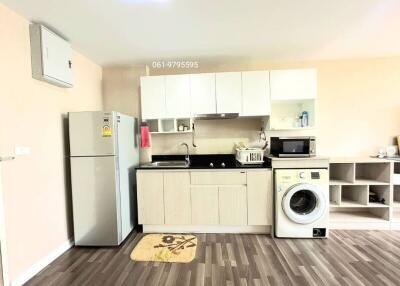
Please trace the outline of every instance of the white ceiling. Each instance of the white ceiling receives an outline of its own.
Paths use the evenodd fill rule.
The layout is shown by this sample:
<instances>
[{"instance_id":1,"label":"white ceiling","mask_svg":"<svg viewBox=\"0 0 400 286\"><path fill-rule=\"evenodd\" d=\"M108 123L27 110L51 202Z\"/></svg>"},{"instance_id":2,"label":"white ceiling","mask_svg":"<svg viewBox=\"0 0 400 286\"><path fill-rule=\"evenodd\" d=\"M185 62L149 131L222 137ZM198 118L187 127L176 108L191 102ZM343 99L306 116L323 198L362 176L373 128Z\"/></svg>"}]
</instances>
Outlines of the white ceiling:
<instances>
[{"instance_id":1,"label":"white ceiling","mask_svg":"<svg viewBox=\"0 0 400 286\"><path fill-rule=\"evenodd\" d=\"M113 0L37 0L33 1L21 0L0 0L8 7L32 21L42 22L59 32L71 41L74 48L101 65L120 64L142 64L161 59L186 59L222 62L226 60L250 60L281 61L368 57L400 55L400 0Z\"/></svg>"}]
</instances>

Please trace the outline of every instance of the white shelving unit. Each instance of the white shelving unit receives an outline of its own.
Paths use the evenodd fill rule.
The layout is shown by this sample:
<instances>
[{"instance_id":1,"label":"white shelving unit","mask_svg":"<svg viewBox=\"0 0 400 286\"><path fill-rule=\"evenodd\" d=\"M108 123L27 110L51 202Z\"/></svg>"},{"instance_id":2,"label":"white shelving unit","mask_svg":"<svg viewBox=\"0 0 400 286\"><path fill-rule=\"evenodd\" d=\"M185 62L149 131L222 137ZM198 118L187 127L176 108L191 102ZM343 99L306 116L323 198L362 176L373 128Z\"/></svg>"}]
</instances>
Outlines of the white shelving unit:
<instances>
[{"instance_id":1,"label":"white shelving unit","mask_svg":"<svg viewBox=\"0 0 400 286\"><path fill-rule=\"evenodd\" d=\"M392 161L370 158L363 159L332 159L330 165L330 227L334 229L387 229L396 228L395 219L397 217L400 227L400 186L393 187L392 181L395 164L400 164ZM374 192L379 200L384 199L384 203L371 201L370 196ZM398 212L392 211L398 208Z\"/></svg>"},{"instance_id":2,"label":"white shelving unit","mask_svg":"<svg viewBox=\"0 0 400 286\"><path fill-rule=\"evenodd\" d=\"M151 134L171 134L186 133L190 133L194 130L192 130L193 120L192 118L176 118L174 119L153 119L143 120L148 124L150 131ZM178 129L180 125L186 126L188 130L180 131Z\"/></svg>"},{"instance_id":3,"label":"white shelving unit","mask_svg":"<svg viewBox=\"0 0 400 286\"><path fill-rule=\"evenodd\" d=\"M271 100L271 113L268 124L267 128L270 130L292 130L313 129L315 126L315 99L297 99L293 100ZM307 111L308 115L308 125L303 127L299 126L299 117L303 111Z\"/></svg>"}]
</instances>

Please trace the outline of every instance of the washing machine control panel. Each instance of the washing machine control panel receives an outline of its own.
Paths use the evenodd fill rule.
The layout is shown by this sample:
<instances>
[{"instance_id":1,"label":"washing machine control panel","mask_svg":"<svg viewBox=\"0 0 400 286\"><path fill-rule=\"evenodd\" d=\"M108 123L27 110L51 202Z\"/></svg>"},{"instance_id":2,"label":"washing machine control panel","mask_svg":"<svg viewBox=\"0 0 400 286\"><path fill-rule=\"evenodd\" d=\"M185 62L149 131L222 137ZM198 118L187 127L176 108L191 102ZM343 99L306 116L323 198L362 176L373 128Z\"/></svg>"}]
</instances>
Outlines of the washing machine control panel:
<instances>
[{"instance_id":1,"label":"washing machine control panel","mask_svg":"<svg viewBox=\"0 0 400 286\"><path fill-rule=\"evenodd\" d=\"M311 172L311 179L320 179L320 173L318 172Z\"/></svg>"}]
</instances>

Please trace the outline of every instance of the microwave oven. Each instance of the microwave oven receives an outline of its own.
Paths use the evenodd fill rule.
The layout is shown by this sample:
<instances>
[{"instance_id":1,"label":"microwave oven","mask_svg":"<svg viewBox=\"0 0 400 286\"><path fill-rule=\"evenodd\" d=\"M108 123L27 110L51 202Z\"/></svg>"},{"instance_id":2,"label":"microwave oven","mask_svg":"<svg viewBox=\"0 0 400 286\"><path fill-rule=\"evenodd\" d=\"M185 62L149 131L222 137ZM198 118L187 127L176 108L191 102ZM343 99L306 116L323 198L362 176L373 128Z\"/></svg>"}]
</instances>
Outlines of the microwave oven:
<instances>
[{"instance_id":1,"label":"microwave oven","mask_svg":"<svg viewBox=\"0 0 400 286\"><path fill-rule=\"evenodd\" d=\"M270 144L271 155L278 157L284 157L288 158L293 157L312 157L316 155L316 141L315 137L271 137L271 146Z\"/></svg>"}]
</instances>

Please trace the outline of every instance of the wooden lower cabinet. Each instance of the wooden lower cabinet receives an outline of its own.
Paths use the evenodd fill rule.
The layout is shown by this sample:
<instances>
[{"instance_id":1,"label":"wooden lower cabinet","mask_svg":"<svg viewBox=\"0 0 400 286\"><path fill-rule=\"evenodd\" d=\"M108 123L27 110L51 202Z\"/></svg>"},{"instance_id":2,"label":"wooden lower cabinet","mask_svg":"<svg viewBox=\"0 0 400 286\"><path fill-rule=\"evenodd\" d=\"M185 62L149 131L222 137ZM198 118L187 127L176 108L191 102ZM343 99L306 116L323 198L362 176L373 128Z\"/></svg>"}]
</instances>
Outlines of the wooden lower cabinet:
<instances>
[{"instance_id":1,"label":"wooden lower cabinet","mask_svg":"<svg viewBox=\"0 0 400 286\"><path fill-rule=\"evenodd\" d=\"M263 170L259 171L255 171L247 172L247 191L248 213L248 225L272 225L273 212L273 208L272 175L272 171L268 170Z\"/></svg>"},{"instance_id":2,"label":"wooden lower cabinet","mask_svg":"<svg viewBox=\"0 0 400 286\"><path fill-rule=\"evenodd\" d=\"M272 225L273 202L272 197L272 172L268 170L258 170L243 172L230 171L226 173L215 171L215 178L212 171L203 172L177 171L141 171L137 172L139 224L147 225L199 225L244 226L263 226ZM234 185L226 183L233 181L242 183ZM229 181L221 180L229 178ZM210 184L217 182L221 184Z\"/></svg>"},{"instance_id":3,"label":"wooden lower cabinet","mask_svg":"<svg viewBox=\"0 0 400 286\"><path fill-rule=\"evenodd\" d=\"M197 225L219 225L218 187L212 186L202 186L191 186L191 204L192 224Z\"/></svg>"},{"instance_id":4,"label":"wooden lower cabinet","mask_svg":"<svg viewBox=\"0 0 400 286\"><path fill-rule=\"evenodd\" d=\"M139 224L161 225L164 224L164 187L163 172L154 171L144 171L142 172L137 172L137 190L138 212L138 218Z\"/></svg>"},{"instance_id":5,"label":"wooden lower cabinet","mask_svg":"<svg viewBox=\"0 0 400 286\"><path fill-rule=\"evenodd\" d=\"M246 186L224 186L219 188L219 223L222 225L247 225L247 203Z\"/></svg>"},{"instance_id":6,"label":"wooden lower cabinet","mask_svg":"<svg viewBox=\"0 0 400 286\"><path fill-rule=\"evenodd\" d=\"M165 220L165 224L170 225L186 225L191 224L191 205L190 182L190 177L189 172L164 172L164 200Z\"/></svg>"}]
</instances>

